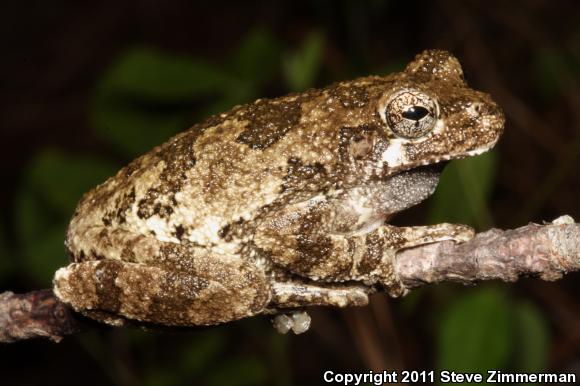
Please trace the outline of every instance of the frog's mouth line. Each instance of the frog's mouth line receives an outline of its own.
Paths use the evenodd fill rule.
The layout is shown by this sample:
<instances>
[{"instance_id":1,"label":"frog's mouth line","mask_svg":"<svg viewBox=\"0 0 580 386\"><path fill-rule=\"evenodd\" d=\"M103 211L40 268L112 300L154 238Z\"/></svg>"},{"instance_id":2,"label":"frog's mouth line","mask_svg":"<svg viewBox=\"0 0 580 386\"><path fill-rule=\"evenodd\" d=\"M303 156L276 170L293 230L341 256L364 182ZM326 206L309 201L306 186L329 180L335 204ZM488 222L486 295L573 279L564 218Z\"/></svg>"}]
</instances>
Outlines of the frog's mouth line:
<instances>
[{"instance_id":1,"label":"frog's mouth line","mask_svg":"<svg viewBox=\"0 0 580 386\"><path fill-rule=\"evenodd\" d=\"M422 174L426 176L430 176L430 177L439 179L444 169L451 161L449 160L442 160L435 163L424 165L417 166L411 169L404 171L400 173L406 173L410 175L417 175Z\"/></svg>"},{"instance_id":2,"label":"frog's mouth line","mask_svg":"<svg viewBox=\"0 0 580 386\"><path fill-rule=\"evenodd\" d=\"M449 160L442 160L440 161L435 163L417 167L410 172L415 171L419 171L425 173L435 173L440 174L442 173L444 168L452 161Z\"/></svg>"}]
</instances>

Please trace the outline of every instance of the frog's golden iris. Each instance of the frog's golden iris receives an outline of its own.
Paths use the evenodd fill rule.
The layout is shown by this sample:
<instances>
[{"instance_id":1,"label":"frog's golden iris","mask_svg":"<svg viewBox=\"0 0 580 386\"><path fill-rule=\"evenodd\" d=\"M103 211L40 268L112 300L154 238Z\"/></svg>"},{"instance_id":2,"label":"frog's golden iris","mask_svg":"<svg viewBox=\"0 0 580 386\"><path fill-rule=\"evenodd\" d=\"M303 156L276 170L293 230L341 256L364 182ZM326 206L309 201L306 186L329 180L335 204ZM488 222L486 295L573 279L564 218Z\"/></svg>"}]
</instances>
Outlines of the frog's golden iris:
<instances>
[{"instance_id":1,"label":"frog's golden iris","mask_svg":"<svg viewBox=\"0 0 580 386\"><path fill-rule=\"evenodd\" d=\"M404 88L393 93L386 99L385 107L379 113L384 122L388 125L389 129L398 137L412 139L422 137L432 131L438 118L438 106L435 99L420 90Z\"/></svg>"}]
</instances>

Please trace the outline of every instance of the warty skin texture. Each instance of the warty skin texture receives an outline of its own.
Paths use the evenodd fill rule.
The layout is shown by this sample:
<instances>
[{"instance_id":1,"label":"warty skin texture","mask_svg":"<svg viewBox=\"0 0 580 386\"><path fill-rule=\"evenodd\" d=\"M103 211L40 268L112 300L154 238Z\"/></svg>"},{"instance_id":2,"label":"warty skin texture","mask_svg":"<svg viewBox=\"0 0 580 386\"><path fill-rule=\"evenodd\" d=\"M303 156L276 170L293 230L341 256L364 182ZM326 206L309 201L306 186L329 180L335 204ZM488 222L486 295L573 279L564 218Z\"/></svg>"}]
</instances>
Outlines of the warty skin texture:
<instances>
[{"instance_id":1,"label":"warty skin texture","mask_svg":"<svg viewBox=\"0 0 580 386\"><path fill-rule=\"evenodd\" d=\"M466 240L473 234L467 227L449 224L426 227L395 228L384 223L394 214L420 202L434 192L443 161L479 154L493 147L503 130L503 113L488 95L466 87L458 60L444 51L424 51L402 72L382 77L370 76L269 100L258 100L205 120L132 162L116 175L83 196L70 223L65 242L73 263L55 273L55 294L79 312L114 325L128 320L174 326L212 325L254 315L319 304L341 306L366 304L368 294L382 288L397 296L403 293L391 265L397 249L445 239ZM427 131L412 139L413 121L406 121L405 137L387 123L386 115L402 120L404 110L393 111L394 106L406 106L406 100L429 102L423 110L429 113L421 122ZM399 103L390 103L400 94L408 96Z\"/></svg>"}]
</instances>

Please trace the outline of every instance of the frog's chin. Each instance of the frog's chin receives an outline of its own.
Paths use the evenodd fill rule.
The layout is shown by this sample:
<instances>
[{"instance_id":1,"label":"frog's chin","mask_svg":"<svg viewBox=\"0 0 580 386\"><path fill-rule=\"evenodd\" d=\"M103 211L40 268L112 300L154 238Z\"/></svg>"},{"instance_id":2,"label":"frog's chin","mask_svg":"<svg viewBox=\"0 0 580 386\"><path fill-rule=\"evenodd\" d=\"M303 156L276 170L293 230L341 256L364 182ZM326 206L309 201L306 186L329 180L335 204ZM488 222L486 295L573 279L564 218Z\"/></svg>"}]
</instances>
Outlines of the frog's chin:
<instances>
[{"instance_id":1,"label":"frog's chin","mask_svg":"<svg viewBox=\"0 0 580 386\"><path fill-rule=\"evenodd\" d=\"M437 163L419 166L409 170L404 171L389 178L388 182L393 192L397 197L397 203L393 205L394 213L396 213L414 206L425 200L433 194L438 184L442 171L450 161L443 161Z\"/></svg>"},{"instance_id":2,"label":"frog's chin","mask_svg":"<svg viewBox=\"0 0 580 386\"><path fill-rule=\"evenodd\" d=\"M419 166L409 170L403 171L382 180L379 184L368 187L360 186L349 193L346 206L353 217L357 218L357 225L352 228L355 229L347 234L352 235L360 235L370 233L386 222L395 214L418 204L432 195L435 190L444 167L449 162L445 161L433 164Z\"/></svg>"}]
</instances>

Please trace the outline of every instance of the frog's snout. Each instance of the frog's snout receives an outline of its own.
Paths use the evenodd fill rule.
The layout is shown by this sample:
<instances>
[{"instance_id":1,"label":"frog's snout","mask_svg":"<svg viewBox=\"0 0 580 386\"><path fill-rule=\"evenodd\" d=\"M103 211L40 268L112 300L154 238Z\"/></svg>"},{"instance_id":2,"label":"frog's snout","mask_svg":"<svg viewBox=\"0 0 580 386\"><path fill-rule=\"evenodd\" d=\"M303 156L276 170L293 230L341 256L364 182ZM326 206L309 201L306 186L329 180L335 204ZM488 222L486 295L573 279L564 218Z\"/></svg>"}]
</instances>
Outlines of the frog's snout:
<instances>
[{"instance_id":1,"label":"frog's snout","mask_svg":"<svg viewBox=\"0 0 580 386\"><path fill-rule=\"evenodd\" d=\"M466 109L468 114L474 119L478 121L480 125L494 137L494 144L503 131L505 120L503 111L499 105L493 101L488 94L481 93L481 100L472 102L470 106Z\"/></svg>"}]
</instances>

